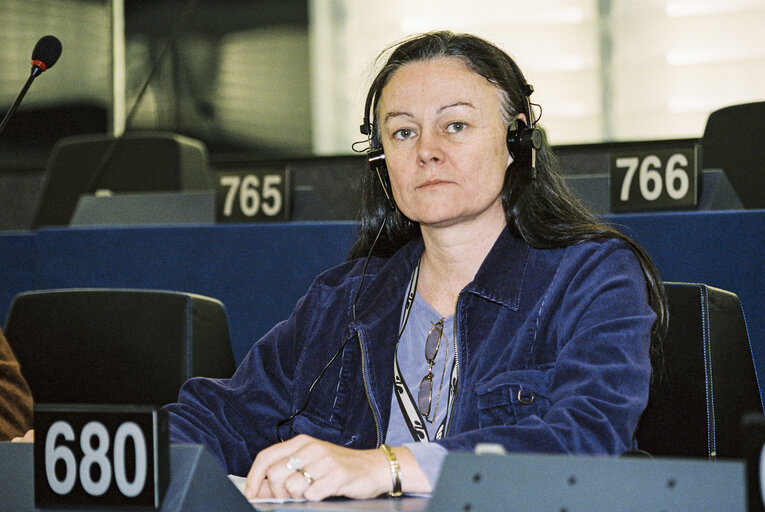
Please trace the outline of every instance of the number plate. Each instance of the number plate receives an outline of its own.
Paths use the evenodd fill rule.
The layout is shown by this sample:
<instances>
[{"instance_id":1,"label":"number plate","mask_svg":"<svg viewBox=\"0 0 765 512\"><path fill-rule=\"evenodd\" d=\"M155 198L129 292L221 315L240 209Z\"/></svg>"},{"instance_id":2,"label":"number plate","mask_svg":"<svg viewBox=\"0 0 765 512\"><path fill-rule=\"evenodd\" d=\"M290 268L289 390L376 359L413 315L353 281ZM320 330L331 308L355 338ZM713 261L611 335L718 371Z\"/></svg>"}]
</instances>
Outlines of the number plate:
<instances>
[{"instance_id":1,"label":"number plate","mask_svg":"<svg viewBox=\"0 0 765 512\"><path fill-rule=\"evenodd\" d=\"M36 508L83 507L127 507L159 509L169 476L169 444L166 412L150 406L84 405L62 405L40 404L34 407L34 482L35 502Z\"/></svg>"},{"instance_id":2,"label":"number plate","mask_svg":"<svg viewBox=\"0 0 765 512\"><path fill-rule=\"evenodd\" d=\"M647 148L627 153L611 153L610 158L609 176L610 180L610 208L611 212L653 210L695 207L698 203L699 187L697 161L698 145L671 149L664 148L653 150Z\"/></svg>"},{"instance_id":3,"label":"number plate","mask_svg":"<svg viewBox=\"0 0 765 512\"><path fill-rule=\"evenodd\" d=\"M255 169L228 171L218 171L217 176L216 207L216 222L234 222L238 223L253 222L288 221L290 216L289 168L275 167L261 167Z\"/></svg>"}]
</instances>

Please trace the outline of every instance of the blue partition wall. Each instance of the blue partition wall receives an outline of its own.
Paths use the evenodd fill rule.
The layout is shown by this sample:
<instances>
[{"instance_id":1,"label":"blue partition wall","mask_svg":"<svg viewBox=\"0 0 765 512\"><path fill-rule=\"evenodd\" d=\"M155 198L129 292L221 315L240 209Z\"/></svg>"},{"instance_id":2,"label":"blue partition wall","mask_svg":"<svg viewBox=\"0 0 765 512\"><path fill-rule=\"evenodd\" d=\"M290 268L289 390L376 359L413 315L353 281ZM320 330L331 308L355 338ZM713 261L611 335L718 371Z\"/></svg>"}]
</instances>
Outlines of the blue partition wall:
<instances>
[{"instance_id":1,"label":"blue partition wall","mask_svg":"<svg viewBox=\"0 0 765 512\"><path fill-rule=\"evenodd\" d=\"M226 305L235 359L241 360L252 343L285 317L319 272L344 260L356 234L356 224L349 222L202 226L41 229L33 233L0 233L0 319L4 319L13 296L20 291L48 288L77 287L120 287L166 289L199 293L220 299ZM609 219L644 246L652 256L665 280L700 282L735 292L739 295L746 313L759 376L765 374L765 209L740 211L656 213L648 214L613 215Z\"/></svg>"},{"instance_id":2,"label":"blue partition wall","mask_svg":"<svg viewBox=\"0 0 765 512\"><path fill-rule=\"evenodd\" d=\"M203 294L221 300L226 307L235 359L240 361L252 343L276 323L289 315L297 299L302 295L319 272L342 261L352 244L357 228L355 223L313 223L213 226L108 228L102 229L42 229L31 235L0 235L0 243L5 249L0 257L0 319L4 320L14 295L20 291L50 288L95 287L117 287L174 290Z\"/></svg>"}]
</instances>

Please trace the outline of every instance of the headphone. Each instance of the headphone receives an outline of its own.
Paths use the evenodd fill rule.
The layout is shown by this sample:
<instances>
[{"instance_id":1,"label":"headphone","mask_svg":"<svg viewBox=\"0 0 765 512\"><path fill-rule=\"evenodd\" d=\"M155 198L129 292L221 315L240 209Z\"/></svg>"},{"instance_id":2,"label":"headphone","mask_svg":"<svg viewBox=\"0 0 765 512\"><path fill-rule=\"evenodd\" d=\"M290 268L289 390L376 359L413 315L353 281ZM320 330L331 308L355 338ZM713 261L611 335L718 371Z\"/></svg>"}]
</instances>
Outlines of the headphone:
<instances>
[{"instance_id":1,"label":"headphone","mask_svg":"<svg viewBox=\"0 0 765 512\"><path fill-rule=\"evenodd\" d=\"M513 160L529 164L531 178L536 179L536 151L542 147L543 137L541 130L536 127L536 123L531 106L530 96L534 91L534 87L527 82L519 67L512 59L508 58L508 62L520 86L524 97L525 111L520 113L525 114L528 124L523 120L516 117L508 127L506 138L507 149ZM371 120L372 110L372 104L377 93L377 89L373 84L366 98L363 122L360 126L360 132L367 137L370 145L366 153L371 170L376 173L388 201L395 212L396 208L386 165L384 152L379 134L375 132L374 124Z\"/></svg>"},{"instance_id":2,"label":"headphone","mask_svg":"<svg viewBox=\"0 0 765 512\"><path fill-rule=\"evenodd\" d=\"M508 58L508 62L514 73L523 93L526 107L525 114L528 124L517 117L511 122L507 132L506 141L508 150L513 159L522 163L528 162L530 169L530 179L536 179L536 151L542 147L543 137L541 130L536 127L536 121L531 106L530 96L534 91L534 87L527 82L519 67L512 59Z\"/></svg>"},{"instance_id":3,"label":"headphone","mask_svg":"<svg viewBox=\"0 0 765 512\"><path fill-rule=\"evenodd\" d=\"M365 102L365 111L363 123L360 126L360 132L368 138L370 145L366 153L368 162L371 170L376 173L387 200L393 211L397 209L393 198L392 187L388 175L384 152L380 138L378 134L374 132L374 125L370 120L371 109L373 100L376 94L376 89L373 85L370 89Z\"/></svg>"}]
</instances>

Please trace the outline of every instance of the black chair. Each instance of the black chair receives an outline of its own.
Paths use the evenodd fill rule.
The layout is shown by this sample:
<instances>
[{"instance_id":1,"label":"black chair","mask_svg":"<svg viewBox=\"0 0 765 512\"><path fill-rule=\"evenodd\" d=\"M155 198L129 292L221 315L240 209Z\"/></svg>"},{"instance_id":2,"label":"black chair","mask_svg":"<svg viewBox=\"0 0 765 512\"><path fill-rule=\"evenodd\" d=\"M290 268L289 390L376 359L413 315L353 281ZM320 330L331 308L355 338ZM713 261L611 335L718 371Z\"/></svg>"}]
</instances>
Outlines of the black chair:
<instances>
[{"instance_id":1,"label":"black chair","mask_svg":"<svg viewBox=\"0 0 765 512\"><path fill-rule=\"evenodd\" d=\"M195 294L166 291L91 288L47 290L20 293L14 297L7 318L5 334L20 364L35 401L41 403L93 403L162 405L176 401L180 386L192 376L231 377L235 368L224 307L221 301Z\"/></svg>"},{"instance_id":2,"label":"black chair","mask_svg":"<svg viewBox=\"0 0 765 512\"><path fill-rule=\"evenodd\" d=\"M103 134L80 135L60 139L52 149L45 172L41 193L31 227L58 225L68 225L82 194L91 194L100 189L124 193L213 190L213 177L208 165L208 151L201 141L169 132L128 132L116 141L114 136Z\"/></svg>"},{"instance_id":3,"label":"black chair","mask_svg":"<svg viewBox=\"0 0 765 512\"><path fill-rule=\"evenodd\" d=\"M765 152L762 143L765 138L765 102L750 103L730 106L712 112L708 118L702 140L702 167L706 169L722 169L746 209L765 208Z\"/></svg>"},{"instance_id":4,"label":"black chair","mask_svg":"<svg viewBox=\"0 0 765 512\"><path fill-rule=\"evenodd\" d=\"M663 456L717 458L736 458L740 456L740 423L742 416L748 412L763 412L763 407L744 315L738 297L733 293L701 284L677 283L665 283L669 302L669 330L664 345L664 375L653 386L646 411L642 415L637 434L639 448L653 455Z\"/></svg>"}]
</instances>

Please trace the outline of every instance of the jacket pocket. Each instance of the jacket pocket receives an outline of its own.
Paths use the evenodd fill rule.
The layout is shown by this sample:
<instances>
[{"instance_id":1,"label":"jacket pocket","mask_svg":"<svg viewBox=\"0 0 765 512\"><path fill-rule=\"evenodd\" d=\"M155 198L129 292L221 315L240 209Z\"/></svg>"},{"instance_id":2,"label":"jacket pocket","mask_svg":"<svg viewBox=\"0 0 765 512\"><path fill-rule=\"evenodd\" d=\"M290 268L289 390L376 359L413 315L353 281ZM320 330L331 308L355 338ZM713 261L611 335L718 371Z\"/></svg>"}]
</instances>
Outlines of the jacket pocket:
<instances>
[{"instance_id":1,"label":"jacket pocket","mask_svg":"<svg viewBox=\"0 0 765 512\"><path fill-rule=\"evenodd\" d=\"M331 442L337 444L341 444L342 440L341 435L341 431L334 426L318 418L313 417L303 412L292 420L290 428L293 435L306 434L318 439Z\"/></svg>"},{"instance_id":2,"label":"jacket pocket","mask_svg":"<svg viewBox=\"0 0 765 512\"><path fill-rule=\"evenodd\" d=\"M541 416L550 408L549 387L550 376L548 371L536 369L506 371L475 385L475 392L477 396L478 418L480 427L515 424L531 416Z\"/></svg>"}]
</instances>

